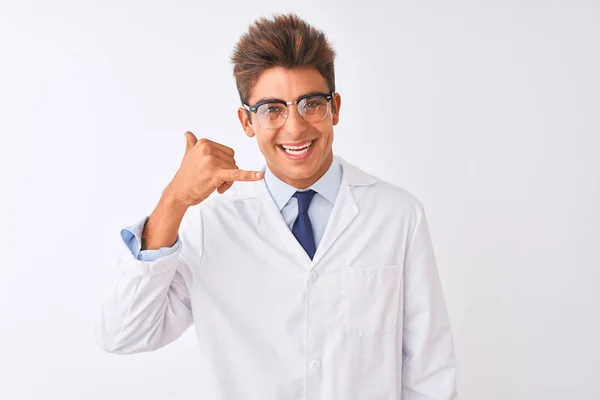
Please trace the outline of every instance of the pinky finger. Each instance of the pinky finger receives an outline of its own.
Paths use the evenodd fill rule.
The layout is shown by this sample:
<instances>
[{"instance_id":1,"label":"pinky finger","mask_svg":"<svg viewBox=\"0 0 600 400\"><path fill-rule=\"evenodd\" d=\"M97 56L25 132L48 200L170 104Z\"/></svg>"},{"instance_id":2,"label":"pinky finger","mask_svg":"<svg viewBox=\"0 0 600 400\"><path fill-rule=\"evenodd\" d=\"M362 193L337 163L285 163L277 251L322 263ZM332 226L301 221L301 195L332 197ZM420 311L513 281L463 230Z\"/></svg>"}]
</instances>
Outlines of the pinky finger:
<instances>
[{"instance_id":1,"label":"pinky finger","mask_svg":"<svg viewBox=\"0 0 600 400\"><path fill-rule=\"evenodd\" d=\"M217 190L219 194L223 194L225 192L230 188L232 187L233 183L234 182L226 182L217 188Z\"/></svg>"}]
</instances>

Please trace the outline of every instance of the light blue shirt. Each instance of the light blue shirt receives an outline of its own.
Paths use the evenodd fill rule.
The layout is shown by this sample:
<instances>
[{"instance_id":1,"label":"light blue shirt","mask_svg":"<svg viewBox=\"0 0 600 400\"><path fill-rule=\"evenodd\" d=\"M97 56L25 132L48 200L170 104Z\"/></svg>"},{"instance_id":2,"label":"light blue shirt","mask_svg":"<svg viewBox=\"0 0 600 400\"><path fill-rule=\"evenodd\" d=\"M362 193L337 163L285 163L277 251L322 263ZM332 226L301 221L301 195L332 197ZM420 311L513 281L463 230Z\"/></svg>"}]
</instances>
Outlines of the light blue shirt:
<instances>
[{"instance_id":1,"label":"light blue shirt","mask_svg":"<svg viewBox=\"0 0 600 400\"><path fill-rule=\"evenodd\" d=\"M306 190L312 189L316 192L308 211L313 229L316 247L318 247L325 230L341 185L343 173L341 165L334 156L332 164L323 176ZM281 213L290 230L298 214L297 200L293 195L298 189L284 182L275 176L269 169L264 167L264 179L267 189ZM143 228L149 217L137 224L129 226L121 230L121 237L135 257L142 261L154 261L176 251L181 244L179 236L176 242L172 247L166 247L156 250L146 250L140 251Z\"/></svg>"}]
</instances>

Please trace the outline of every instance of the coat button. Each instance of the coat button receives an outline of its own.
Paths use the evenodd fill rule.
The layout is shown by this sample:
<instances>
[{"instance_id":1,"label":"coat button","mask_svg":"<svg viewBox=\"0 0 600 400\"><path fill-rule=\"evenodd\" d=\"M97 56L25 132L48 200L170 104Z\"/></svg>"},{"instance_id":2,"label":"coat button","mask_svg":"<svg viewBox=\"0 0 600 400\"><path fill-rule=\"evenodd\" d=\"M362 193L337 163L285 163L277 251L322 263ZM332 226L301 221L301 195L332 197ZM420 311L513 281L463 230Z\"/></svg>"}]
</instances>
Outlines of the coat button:
<instances>
[{"instance_id":1,"label":"coat button","mask_svg":"<svg viewBox=\"0 0 600 400\"><path fill-rule=\"evenodd\" d=\"M312 271L308 274L308 278L310 282L314 282L316 281L318 277L318 273L316 271Z\"/></svg>"},{"instance_id":2,"label":"coat button","mask_svg":"<svg viewBox=\"0 0 600 400\"><path fill-rule=\"evenodd\" d=\"M314 359L310 361L309 366L311 370L317 370L321 368L321 361L317 359Z\"/></svg>"}]
</instances>

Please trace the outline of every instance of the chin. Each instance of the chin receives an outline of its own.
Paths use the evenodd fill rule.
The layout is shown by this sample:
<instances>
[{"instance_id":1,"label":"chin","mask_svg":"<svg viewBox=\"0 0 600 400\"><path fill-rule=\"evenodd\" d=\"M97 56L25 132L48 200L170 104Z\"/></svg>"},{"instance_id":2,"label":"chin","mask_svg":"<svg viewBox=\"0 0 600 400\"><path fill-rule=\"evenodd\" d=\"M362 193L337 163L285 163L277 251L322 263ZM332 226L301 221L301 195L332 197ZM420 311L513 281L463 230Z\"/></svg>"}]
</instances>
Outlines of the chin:
<instances>
[{"instance_id":1,"label":"chin","mask_svg":"<svg viewBox=\"0 0 600 400\"><path fill-rule=\"evenodd\" d=\"M296 180L302 180L309 179L316 174L316 170L312 168L309 170L299 170L292 168L284 168L283 171L286 176L291 179Z\"/></svg>"},{"instance_id":2,"label":"chin","mask_svg":"<svg viewBox=\"0 0 600 400\"><path fill-rule=\"evenodd\" d=\"M324 163L328 157L324 152L321 144L322 138L315 138L309 148L302 149L299 144L297 152L290 153L285 151L284 146L289 146L289 144L270 143L268 147L263 147L264 150L268 149L268 152L263 151L268 163L272 166L272 171L281 179L292 185L299 185L303 186L314 180L316 175L320 175Z\"/></svg>"}]
</instances>

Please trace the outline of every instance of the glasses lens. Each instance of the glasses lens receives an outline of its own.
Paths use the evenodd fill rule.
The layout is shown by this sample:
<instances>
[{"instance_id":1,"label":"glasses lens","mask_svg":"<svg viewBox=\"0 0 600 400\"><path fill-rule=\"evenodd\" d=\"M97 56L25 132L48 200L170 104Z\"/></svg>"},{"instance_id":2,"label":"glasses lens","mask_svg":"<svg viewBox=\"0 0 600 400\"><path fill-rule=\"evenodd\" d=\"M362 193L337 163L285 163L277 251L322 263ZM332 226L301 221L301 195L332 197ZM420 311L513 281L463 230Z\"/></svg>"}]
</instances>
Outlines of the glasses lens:
<instances>
[{"instance_id":1,"label":"glasses lens","mask_svg":"<svg viewBox=\"0 0 600 400\"><path fill-rule=\"evenodd\" d=\"M328 110L328 105L329 103L326 97L318 95L319 96L314 96L303 99L298 105L299 110L302 117L308 122L317 122L322 120L326 117Z\"/></svg>"},{"instance_id":2,"label":"glasses lens","mask_svg":"<svg viewBox=\"0 0 600 400\"><path fill-rule=\"evenodd\" d=\"M258 108L256 113L260 122L261 126L268 128L276 128L280 127L285 123L287 116L287 108L283 104L277 103L268 103L262 105Z\"/></svg>"}]
</instances>

